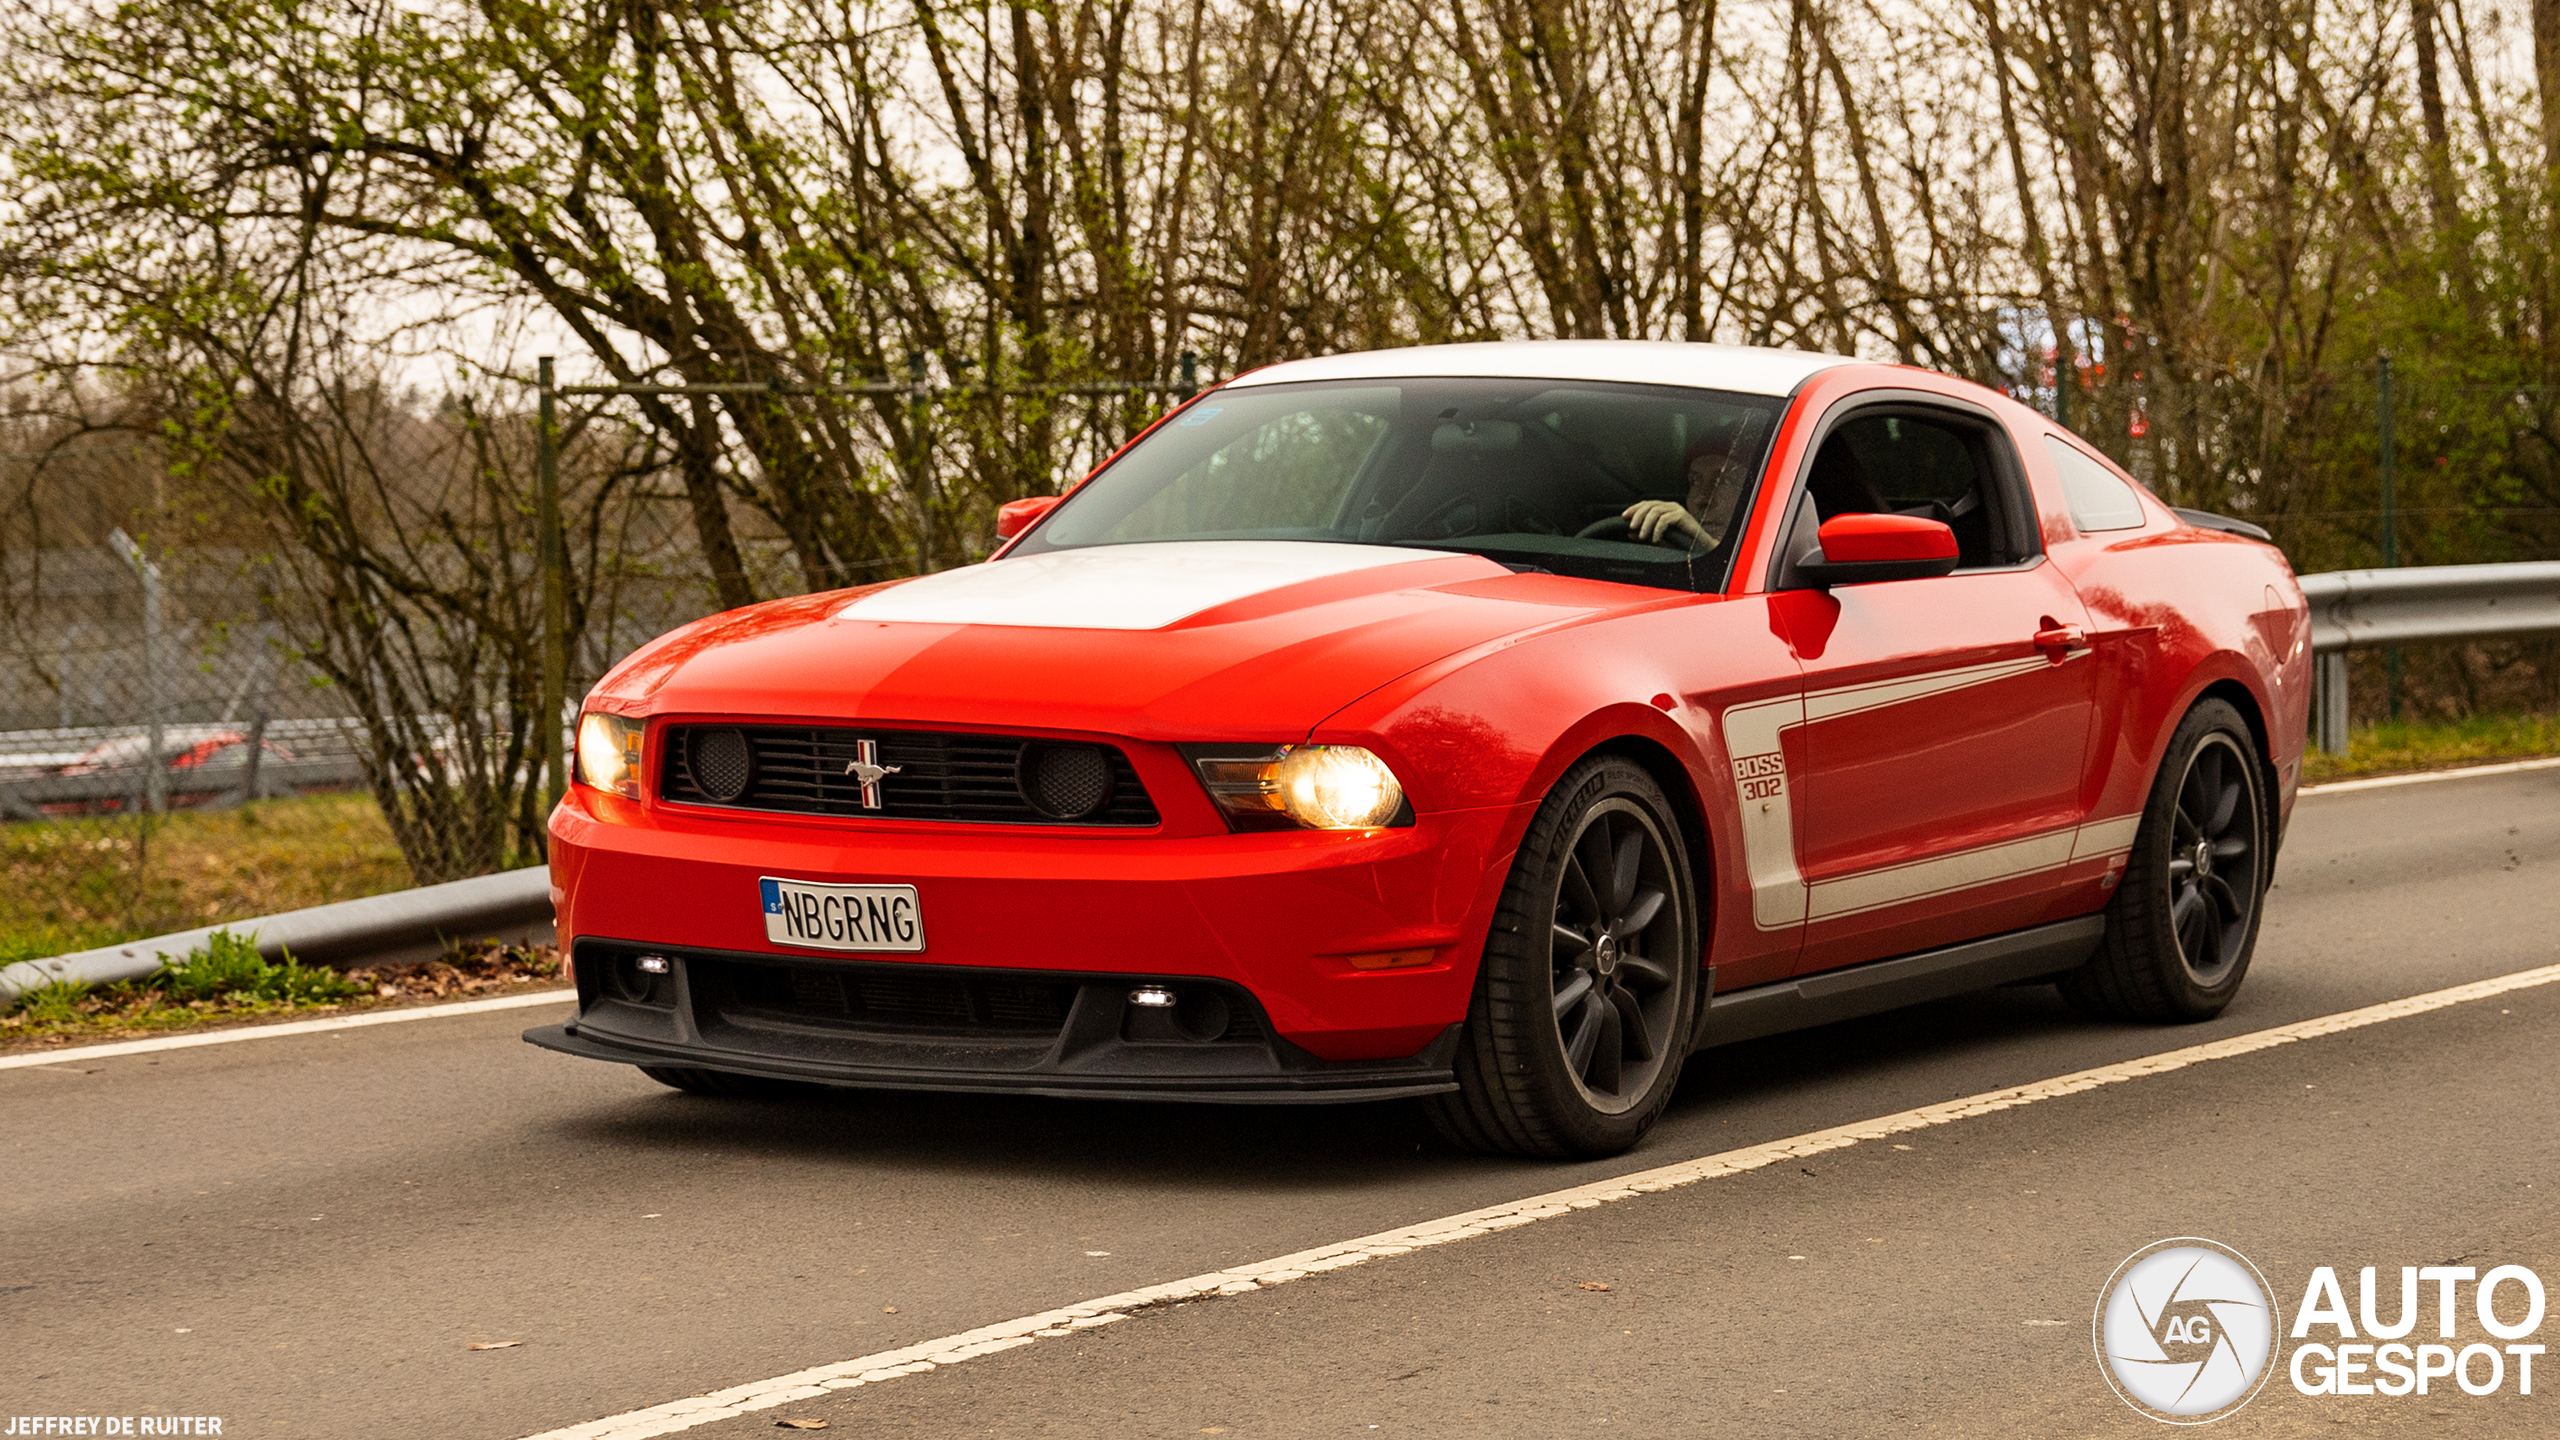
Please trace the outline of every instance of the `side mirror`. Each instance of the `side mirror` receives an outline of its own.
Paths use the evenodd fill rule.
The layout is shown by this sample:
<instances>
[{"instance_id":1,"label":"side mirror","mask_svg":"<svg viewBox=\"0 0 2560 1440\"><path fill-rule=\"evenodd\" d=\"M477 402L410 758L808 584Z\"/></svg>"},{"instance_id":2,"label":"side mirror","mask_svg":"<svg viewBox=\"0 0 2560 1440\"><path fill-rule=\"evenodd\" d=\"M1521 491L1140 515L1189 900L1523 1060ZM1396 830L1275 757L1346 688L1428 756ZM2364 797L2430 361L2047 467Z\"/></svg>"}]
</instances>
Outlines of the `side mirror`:
<instances>
[{"instance_id":1,"label":"side mirror","mask_svg":"<svg viewBox=\"0 0 2560 1440\"><path fill-rule=\"evenodd\" d=\"M1796 574L1815 588L1827 589L1840 585L1934 577L1951 573L1959 564L1959 547L1950 526L1936 520L1902 515L1862 513L1837 516L1821 524L1817 532L1817 546L1795 560Z\"/></svg>"},{"instance_id":2,"label":"side mirror","mask_svg":"<svg viewBox=\"0 0 2560 1440\"><path fill-rule=\"evenodd\" d=\"M1031 496L1006 503L998 509L996 531L998 539L1008 541L1020 535L1060 502L1063 496Z\"/></svg>"}]
</instances>

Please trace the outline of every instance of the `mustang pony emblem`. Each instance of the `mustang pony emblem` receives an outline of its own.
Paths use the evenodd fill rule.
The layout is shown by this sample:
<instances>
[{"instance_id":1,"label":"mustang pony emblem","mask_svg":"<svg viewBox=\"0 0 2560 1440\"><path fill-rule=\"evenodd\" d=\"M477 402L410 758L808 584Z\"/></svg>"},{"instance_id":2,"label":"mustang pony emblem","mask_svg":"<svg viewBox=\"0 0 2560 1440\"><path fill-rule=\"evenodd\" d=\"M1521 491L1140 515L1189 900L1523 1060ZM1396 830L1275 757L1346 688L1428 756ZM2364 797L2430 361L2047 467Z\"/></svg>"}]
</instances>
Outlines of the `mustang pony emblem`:
<instances>
[{"instance_id":1,"label":"mustang pony emblem","mask_svg":"<svg viewBox=\"0 0 2560 1440\"><path fill-rule=\"evenodd\" d=\"M864 739L856 742L856 759L846 765L844 773L857 779L860 786L861 804L867 809L879 810L883 804L881 782L886 776L901 773L902 767L880 765L877 741Z\"/></svg>"}]
</instances>

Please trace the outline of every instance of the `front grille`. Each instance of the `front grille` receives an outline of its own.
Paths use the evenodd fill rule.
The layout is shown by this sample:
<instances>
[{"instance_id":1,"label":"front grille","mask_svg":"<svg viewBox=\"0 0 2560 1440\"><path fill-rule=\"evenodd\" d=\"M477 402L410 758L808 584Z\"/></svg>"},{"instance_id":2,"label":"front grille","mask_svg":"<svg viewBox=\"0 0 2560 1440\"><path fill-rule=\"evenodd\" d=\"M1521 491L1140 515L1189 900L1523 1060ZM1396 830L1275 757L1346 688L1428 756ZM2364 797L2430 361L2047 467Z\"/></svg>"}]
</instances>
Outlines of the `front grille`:
<instances>
[{"instance_id":1,"label":"front grille","mask_svg":"<svg viewBox=\"0 0 2560 1440\"><path fill-rule=\"evenodd\" d=\"M860 1029L1053 1037L1064 1024L1077 989L1076 984L941 973L910 967L845 966L824 968L696 960L692 964L702 981L725 986L727 998L721 1009L737 1008L810 1023L844 1025Z\"/></svg>"},{"instance_id":2,"label":"front grille","mask_svg":"<svg viewBox=\"0 0 2560 1440\"><path fill-rule=\"evenodd\" d=\"M785 726L668 726L661 743L660 796L670 802L785 813L987 823L1138 827L1160 824L1159 815L1125 755L1115 748L1094 746L1110 767L1109 799L1098 810L1075 820L1054 819L1025 796L1019 776L1024 749L1039 742L1019 737L937 732L874 731L849 727ZM734 798L714 798L721 791L733 791L733 774L705 775L720 791L708 790L694 775L690 738L696 730L733 730L745 736L752 766ZM875 764L895 771L880 778L877 809L864 804L862 784L852 771L865 740L877 744Z\"/></svg>"}]
</instances>

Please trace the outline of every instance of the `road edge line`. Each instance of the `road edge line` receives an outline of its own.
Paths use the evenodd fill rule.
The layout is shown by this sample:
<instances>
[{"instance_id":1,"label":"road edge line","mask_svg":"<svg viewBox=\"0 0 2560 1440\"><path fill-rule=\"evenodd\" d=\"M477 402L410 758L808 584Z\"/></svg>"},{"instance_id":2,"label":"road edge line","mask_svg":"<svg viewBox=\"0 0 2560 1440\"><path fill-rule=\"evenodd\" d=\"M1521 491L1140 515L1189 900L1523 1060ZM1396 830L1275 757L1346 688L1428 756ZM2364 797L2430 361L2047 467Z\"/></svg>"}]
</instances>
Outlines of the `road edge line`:
<instances>
[{"instance_id":1,"label":"road edge line","mask_svg":"<svg viewBox=\"0 0 2560 1440\"><path fill-rule=\"evenodd\" d=\"M2424 771L2362 779L2339 780L2300 788L2296 793L2300 797L2387 788L2430 782L2517 773L2560 767L2560 757L2548 757L2440 770Z\"/></svg>"},{"instance_id":2,"label":"road edge line","mask_svg":"<svg viewBox=\"0 0 2560 1440\"><path fill-rule=\"evenodd\" d=\"M1850 1146L2389 1021L2560 981L2560 963L1791 1137L1551 1192L1004 1321L897 1349L803 1370L529 1436L526 1440L640 1440L946 1366L1124 1320L1145 1309L1268 1288L1306 1277Z\"/></svg>"},{"instance_id":3,"label":"road edge line","mask_svg":"<svg viewBox=\"0 0 2560 1440\"><path fill-rule=\"evenodd\" d=\"M502 1010L573 1000L574 988L562 987L532 993L264 1025L249 1025L232 1029L161 1036L138 1040L0 1056L0 1070L57 1065L69 1062L349 1029Z\"/></svg>"}]
</instances>

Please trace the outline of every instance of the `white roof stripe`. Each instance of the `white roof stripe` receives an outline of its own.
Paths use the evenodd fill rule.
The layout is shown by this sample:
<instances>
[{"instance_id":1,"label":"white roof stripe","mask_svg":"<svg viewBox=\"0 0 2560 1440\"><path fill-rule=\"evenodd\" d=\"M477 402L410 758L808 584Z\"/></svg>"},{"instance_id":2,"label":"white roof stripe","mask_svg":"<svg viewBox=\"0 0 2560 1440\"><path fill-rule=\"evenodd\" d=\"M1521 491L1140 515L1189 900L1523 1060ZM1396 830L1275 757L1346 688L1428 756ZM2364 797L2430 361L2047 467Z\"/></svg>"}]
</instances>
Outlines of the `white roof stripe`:
<instances>
[{"instance_id":1,"label":"white roof stripe","mask_svg":"<svg viewBox=\"0 0 2560 1440\"><path fill-rule=\"evenodd\" d=\"M1678 385L1776 397L1790 394L1806 377L1835 366L1860 362L1844 357L1769 348L1657 341L1576 341L1470 343L1380 350L1286 362L1252 372L1229 383L1241 387L1312 381L1433 377L1539 378Z\"/></svg>"}]
</instances>

